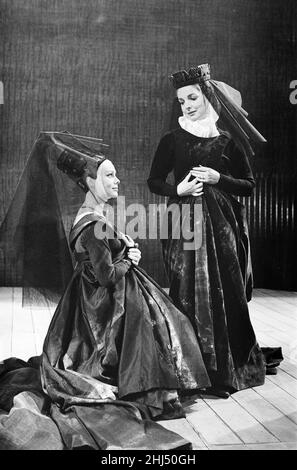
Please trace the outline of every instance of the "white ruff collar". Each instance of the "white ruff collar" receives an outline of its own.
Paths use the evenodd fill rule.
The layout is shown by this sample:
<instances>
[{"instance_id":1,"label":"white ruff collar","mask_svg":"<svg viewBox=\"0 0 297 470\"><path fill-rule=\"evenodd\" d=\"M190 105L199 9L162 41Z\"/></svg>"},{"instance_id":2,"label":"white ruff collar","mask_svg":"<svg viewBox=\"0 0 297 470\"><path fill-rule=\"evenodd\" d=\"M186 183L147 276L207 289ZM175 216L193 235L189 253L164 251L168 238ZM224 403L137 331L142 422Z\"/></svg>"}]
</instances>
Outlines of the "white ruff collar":
<instances>
[{"instance_id":1,"label":"white ruff collar","mask_svg":"<svg viewBox=\"0 0 297 470\"><path fill-rule=\"evenodd\" d=\"M209 102L207 102L205 112L201 118L195 121L191 121L190 119L183 115L184 116L179 117L178 121L181 128L194 135L198 137L202 137L207 138L215 137L220 135L216 125L216 121L218 120L218 115L213 108Z\"/></svg>"}]
</instances>

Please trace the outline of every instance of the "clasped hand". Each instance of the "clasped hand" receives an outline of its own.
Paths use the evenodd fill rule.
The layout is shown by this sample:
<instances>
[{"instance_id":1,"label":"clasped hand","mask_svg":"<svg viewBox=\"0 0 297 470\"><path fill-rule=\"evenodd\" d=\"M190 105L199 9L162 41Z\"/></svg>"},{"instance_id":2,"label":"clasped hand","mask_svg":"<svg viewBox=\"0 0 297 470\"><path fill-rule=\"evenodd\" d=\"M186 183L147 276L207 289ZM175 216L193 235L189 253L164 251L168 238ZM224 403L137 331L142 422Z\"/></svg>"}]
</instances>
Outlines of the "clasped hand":
<instances>
[{"instance_id":1,"label":"clasped hand","mask_svg":"<svg viewBox=\"0 0 297 470\"><path fill-rule=\"evenodd\" d=\"M213 169L207 167L199 166L197 167L193 167L191 171L187 175L179 184L177 187L177 194L180 196L185 196L189 195L196 196L201 196L203 193L203 182L212 185L217 184L220 178L220 173ZM190 181L188 180L193 176L195 178Z\"/></svg>"},{"instance_id":2,"label":"clasped hand","mask_svg":"<svg viewBox=\"0 0 297 470\"><path fill-rule=\"evenodd\" d=\"M133 264L138 265L140 261L141 257L141 252L138 248L138 244L136 243L134 248L129 248L127 256L131 260Z\"/></svg>"},{"instance_id":3,"label":"clasped hand","mask_svg":"<svg viewBox=\"0 0 297 470\"><path fill-rule=\"evenodd\" d=\"M131 260L134 265L138 265L140 261L141 257L141 252L138 248L138 243L135 243L133 239L128 235L126 234L122 234L122 237L126 244L128 248L127 257Z\"/></svg>"}]
</instances>

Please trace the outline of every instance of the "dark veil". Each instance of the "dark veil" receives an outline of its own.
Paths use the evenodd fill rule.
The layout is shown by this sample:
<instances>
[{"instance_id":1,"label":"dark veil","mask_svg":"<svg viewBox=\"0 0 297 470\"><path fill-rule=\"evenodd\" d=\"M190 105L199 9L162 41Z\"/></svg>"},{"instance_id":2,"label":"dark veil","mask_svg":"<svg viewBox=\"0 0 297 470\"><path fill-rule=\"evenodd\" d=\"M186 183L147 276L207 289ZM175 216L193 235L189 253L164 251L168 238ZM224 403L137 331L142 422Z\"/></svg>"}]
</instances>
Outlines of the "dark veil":
<instances>
[{"instance_id":1,"label":"dark veil","mask_svg":"<svg viewBox=\"0 0 297 470\"><path fill-rule=\"evenodd\" d=\"M77 185L57 169L57 161L64 149L84 155L101 154L102 148L108 147L99 139L74 135L64 132L41 132L33 146L18 184L13 198L0 229L0 279L1 285L23 287L23 303L32 302L42 298L57 303L73 273L73 261L68 242L68 235L75 215L84 198L84 194Z\"/></svg>"}]
</instances>

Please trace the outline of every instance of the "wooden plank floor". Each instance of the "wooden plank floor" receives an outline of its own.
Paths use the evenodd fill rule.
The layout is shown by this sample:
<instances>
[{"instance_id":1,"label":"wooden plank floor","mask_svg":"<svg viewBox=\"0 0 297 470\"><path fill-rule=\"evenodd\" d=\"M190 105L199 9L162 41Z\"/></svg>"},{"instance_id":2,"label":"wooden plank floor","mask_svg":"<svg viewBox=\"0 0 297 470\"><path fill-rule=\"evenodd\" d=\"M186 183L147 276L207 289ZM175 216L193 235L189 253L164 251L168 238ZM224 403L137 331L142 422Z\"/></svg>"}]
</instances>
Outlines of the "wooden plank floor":
<instances>
[{"instance_id":1,"label":"wooden plank floor","mask_svg":"<svg viewBox=\"0 0 297 470\"><path fill-rule=\"evenodd\" d=\"M284 359L276 376L267 376L263 386L238 392L227 400L210 397L197 397L186 405L186 419L161 422L163 426L177 432L193 443L193 448L204 450L252 450L297 450L297 444L297 293L256 289L250 305L250 313L259 343L263 346L282 346ZM22 290L18 288L9 288L1 287L0 292L0 360L13 356L26 360L30 357L41 353L43 341L50 321L56 306L47 304L22 307Z\"/></svg>"}]
</instances>

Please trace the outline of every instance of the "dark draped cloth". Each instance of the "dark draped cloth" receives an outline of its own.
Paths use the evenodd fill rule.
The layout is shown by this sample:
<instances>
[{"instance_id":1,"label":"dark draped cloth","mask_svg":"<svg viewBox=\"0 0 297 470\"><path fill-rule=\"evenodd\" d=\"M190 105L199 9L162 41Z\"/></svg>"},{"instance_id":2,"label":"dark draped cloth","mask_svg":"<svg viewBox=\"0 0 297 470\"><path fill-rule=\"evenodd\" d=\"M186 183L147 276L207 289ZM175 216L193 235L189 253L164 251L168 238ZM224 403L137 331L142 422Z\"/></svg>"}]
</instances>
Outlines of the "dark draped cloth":
<instances>
[{"instance_id":1,"label":"dark draped cloth","mask_svg":"<svg viewBox=\"0 0 297 470\"><path fill-rule=\"evenodd\" d=\"M250 277L247 271L248 261L248 241L246 235L244 222L241 218L242 206L213 187L205 187L203 198L188 197L181 200L170 199L169 206L174 203L178 205L189 204L191 232L195 231L195 206L200 205L200 210L196 212L201 214L201 220L196 230L202 231L198 234L199 249L184 249L193 240L184 238L163 240L164 259L170 282L170 295L178 308L188 315L196 331L212 386L233 391L264 384L265 368L264 358L258 345L249 316L246 291L250 292Z\"/></svg>"},{"instance_id":2,"label":"dark draped cloth","mask_svg":"<svg viewBox=\"0 0 297 470\"><path fill-rule=\"evenodd\" d=\"M252 292L252 274L248 231L244 207L233 195L249 196L255 184L248 159L234 144L227 132L220 132L219 137L209 138L197 137L180 128L166 133L159 143L152 165L148 183L151 191L169 197L167 214L163 217L166 225L161 234L164 260L170 284L170 295L176 305L191 321L195 330L209 376L213 387L233 391L264 384L266 360L258 344L249 316L248 305ZM187 175L191 168L199 165L212 168L220 173L220 181L215 185L203 184L203 196L195 197L191 196L181 197L177 196L177 185ZM168 174L173 171L175 180L174 185L166 181Z\"/></svg>"},{"instance_id":3,"label":"dark draped cloth","mask_svg":"<svg viewBox=\"0 0 297 470\"><path fill-rule=\"evenodd\" d=\"M145 409L137 404L115 400L111 401L105 400L91 400L70 405L65 410L51 400L42 387L42 374L40 374L40 364L42 360L42 356L31 359L27 362L14 358L7 359L0 364L0 450L62 450L66 449L81 450L151 449L185 449L190 448L189 442L174 433L167 430L157 423L147 418Z\"/></svg>"},{"instance_id":4,"label":"dark draped cloth","mask_svg":"<svg viewBox=\"0 0 297 470\"><path fill-rule=\"evenodd\" d=\"M84 193L68 178L57 168L57 161L63 150L57 147L51 138L52 133L60 141L77 151L86 152L91 145L94 153L102 151L102 144L99 140L82 136L75 138L66 132L59 132L55 133L41 132L34 143L29 155L12 199L0 228L0 282L2 286L23 287L23 302L27 303L44 298L57 303L63 293L73 273L73 263L72 256L68 241L69 232L75 216L84 199Z\"/></svg>"}]
</instances>

